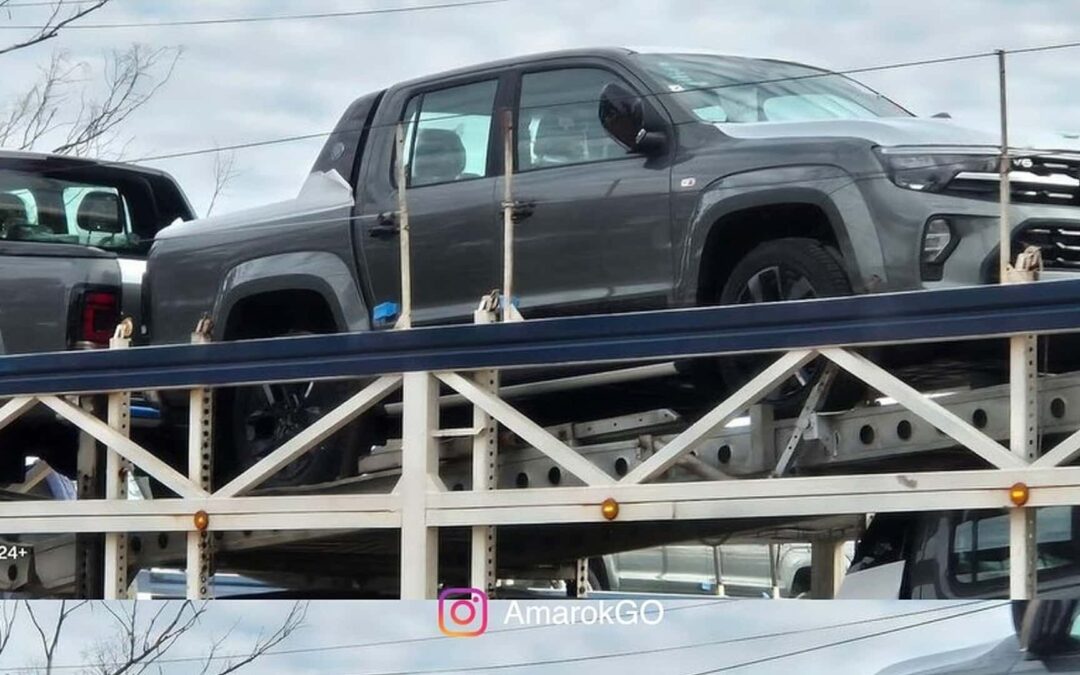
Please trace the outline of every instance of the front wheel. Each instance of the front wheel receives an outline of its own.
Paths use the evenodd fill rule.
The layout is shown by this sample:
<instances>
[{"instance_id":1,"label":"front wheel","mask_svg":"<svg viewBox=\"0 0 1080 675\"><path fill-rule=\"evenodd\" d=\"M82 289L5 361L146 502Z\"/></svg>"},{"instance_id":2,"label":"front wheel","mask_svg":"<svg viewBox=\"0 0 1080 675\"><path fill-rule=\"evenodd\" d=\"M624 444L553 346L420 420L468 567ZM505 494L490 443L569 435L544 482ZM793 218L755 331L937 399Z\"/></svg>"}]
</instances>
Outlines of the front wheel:
<instances>
[{"instance_id":1,"label":"front wheel","mask_svg":"<svg viewBox=\"0 0 1080 675\"><path fill-rule=\"evenodd\" d=\"M763 243L754 249L736 265L714 300L720 305L751 304L804 300L851 295L853 290L837 252L819 241L806 238L785 238ZM764 398L782 413L796 412L825 368L825 359L818 358L797 371ZM733 390L747 382L775 359L773 355L723 358L720 364L721 375L727 388ZM849 407L865 397L866 388L853 378L842 376L835 379L825 404L829 408Z\"/></svg>"}]
</instances>

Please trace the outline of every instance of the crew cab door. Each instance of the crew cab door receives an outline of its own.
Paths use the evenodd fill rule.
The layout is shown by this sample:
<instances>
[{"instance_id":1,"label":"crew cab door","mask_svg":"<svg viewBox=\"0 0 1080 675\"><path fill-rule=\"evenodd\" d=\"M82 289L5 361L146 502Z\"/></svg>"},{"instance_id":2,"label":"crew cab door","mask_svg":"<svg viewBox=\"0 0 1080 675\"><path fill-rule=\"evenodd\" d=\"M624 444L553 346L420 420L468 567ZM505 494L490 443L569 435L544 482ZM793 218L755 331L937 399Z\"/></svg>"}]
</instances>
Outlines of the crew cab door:
<instances>
[{"instance_id":1,"label":"crew cab door","mask_svg":"<svg viewBox=\"0 0 1080 675\"><path fill-rule=\"evenodd\" d=\"M395 90L389 94L371 128L371 153L367 153L358 193L358 217L355 231L369 281L372 307L388 302L401 303L400 237L394 160L396 124L405 121L406 192L410 229L413 324L445 323L470 320L481 297L499 286L497 210L492 145L496 127L495 104L501 82L496 74Z\"/></svg>"},{"instance_id":2,"label":"crew cab door","mask_svg":"<svg viewBox=\"0 0 1080 675\"><path fill-rule=\"evenodd\" d=\"M605 62L575 60L528 68L518 72L513 200L518 204L514 246L514 294L519 298L521 314L527 317L665 307L672 284L670 197L670 163L664 158L628 154L602 127L597 110L602 87L614 81L634 91L642 90ZM498 195L501 201L503 187L499 180Z\"/></svg>"}]
</instances>

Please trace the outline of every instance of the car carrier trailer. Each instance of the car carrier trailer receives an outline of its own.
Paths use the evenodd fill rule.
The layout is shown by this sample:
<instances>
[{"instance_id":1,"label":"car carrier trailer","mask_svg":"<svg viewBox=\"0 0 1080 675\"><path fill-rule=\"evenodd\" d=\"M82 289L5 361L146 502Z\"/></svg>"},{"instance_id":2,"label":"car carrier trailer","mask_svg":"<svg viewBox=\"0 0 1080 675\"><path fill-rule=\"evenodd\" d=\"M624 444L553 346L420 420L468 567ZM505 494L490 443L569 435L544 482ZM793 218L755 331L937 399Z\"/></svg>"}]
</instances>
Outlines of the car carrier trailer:
<instances>
[{"instance_id":1,"label":"car carrier trailer","mask_svg":"<svg viewBox=\"0 0 1080 675\"><path fill-rule=\"evenodd\" d=\"M0 504L0 531L6 538L61 534L77 537L76 594L126 597L131 572L169 557L184 560L188 597L208 596L211 569L289 574L297 585L335 576L345 588L350 575L408 598L434 597L439 580L461 580L492 591L499 573L548 565L555 542L562 560L740 529L816 530L818 593L834 591L842 531L869 513L1009 508L1012 597L1035 594L1035 508L1080 503L1080 467L1067 466L1080 452L1077 375L1036 376L1036 335L1050 341L1080 330L1080 281L1064 280L746 306L707 308L209 344L205 325L197 328L191 345L131 348L122 324L109 350L2 357L0 364L1 425L42 404L81 429L79 500L20 500ZM747 353L775 353L773 364L696 420L681 420L664 410L643 411L637 418L543 428L498 395L498 371L554 364L650 363ZM227 386L351 377L368 382L362 390L229 483L212 486L212 389ZM1027 358L1015 360L1008 384L939 397L917 390L855 350L859 346L1006 339ZM358 478L284 492L258 489L265 478L400 389L403 438L371 452ZM796 420L773 420L766 406L754 406L773 387L819 355L896 402L829 415L815 411L815 394ZM184 389L192 399L187 471L178 471L130 439L130 391ZM450 428L440 426L440 385L474 405L471 426ZM159 492L152 499L128 500L125 477L133 470L154 480ZM496 305L488 301L477 313L480 324L491 319ZM580 563L573 571L582 588L588 571ZM749 426L728 426L749 409ZM99 463L95 445L108 448Z\"/></svg>"}]
</instances>

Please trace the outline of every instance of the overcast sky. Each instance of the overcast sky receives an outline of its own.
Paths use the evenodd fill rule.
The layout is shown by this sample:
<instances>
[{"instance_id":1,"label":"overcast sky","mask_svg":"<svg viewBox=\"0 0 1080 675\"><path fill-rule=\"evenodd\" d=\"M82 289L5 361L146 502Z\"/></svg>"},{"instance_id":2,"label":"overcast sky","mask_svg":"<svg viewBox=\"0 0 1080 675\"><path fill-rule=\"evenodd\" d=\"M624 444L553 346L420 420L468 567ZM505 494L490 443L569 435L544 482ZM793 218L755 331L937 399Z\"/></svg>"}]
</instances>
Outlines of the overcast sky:
<instances>
[{"instance_id":1,"label":"overcast sky","mask_svg":"<svg viewBox=\"0 0 1080 675\"><path fill-rule=\"evenodd\" d=\"M994 643L1014 633L1008 609L996 602L974 603L844 601L836 602L754 600L708 604L695 600L671 603L659 625L522 627L502 624L510 602L493 603L488 633L472 639L444 638L437 629L435 602L325 601L310 604L305 625L279 650L331 647L320 651L302 651L266 657L245 671L265 675L318 673L360 675L454 669L469 673L478 665L516 664L570 657L586 657L727 640L727 644L541 666L499 668L490 672L518 675L581 672L627 675L692 674L986 607L998 608L803 655L744 667L730 672L751 675L794 672L803 675L871 675L896 662L929 653ZM259 633L273 631L291 606L283 601L216 601L198 627L166 656L170 659L200 656L209 642L232 628L234 632L218 653L242 653ZM83 607L70 620L54 663L63 666L83 663L83 653L111 632L109 614L100 605ZM24 611L0 660L0 670L7 672L39 662L40 643ZM162 664L167 674L199 673L202 664L176 661ZM57 603L35 602L35 607L50 627ZM804 632L751 641L738 641L750 636L795 630ZM357 645L398 640L411 642L364 647ZM835 629L829 626L862 622ZM909 616L879 620L901 614Z\"/></svg>"},{"instance_id":2,"label":"overcast sky","mask_svg":"<svg viewBox=\"0 0 1080 675\"><path fill-rule=\"evenodd\" d=\"M852 0L757 1L663 0L508 0L503 4L340 19L191 27L70 30L46 44L1 57L0 105L24 89L53 49L61 49L97 68L102 52L134 42L184 46L184 56L167 87L126 128L136 138L125 156L130 158L329 130L352 99L406 78L501 57L560 48L596 45L666 45L710 49L730 54L784 58L840 69L1080 39L1080 2L1053 0L893 0L869 3ZM994 129L997 123L996 64L989 59L865 74L857 77L923 116L947 110L959 124ZM1014 127L1042 131L1044 138L1061 139L1061 132L1079 131L1080 71L1074 67L1080 50L1010 56L1011 115ZM249 16L431 4L435 0L218 0L116 0L85 23ZM322 143L319 139L241 151L235 160L242 174L215 209L222 212L294 196ZM206 156L156 163L179 178L198 211L205 210L211 184L212 158ZM42 8L17 7L0 14L0 25L40 22ZM0 41L17 38L19 31L1 31Z\"/></svg>"}]
</instances>

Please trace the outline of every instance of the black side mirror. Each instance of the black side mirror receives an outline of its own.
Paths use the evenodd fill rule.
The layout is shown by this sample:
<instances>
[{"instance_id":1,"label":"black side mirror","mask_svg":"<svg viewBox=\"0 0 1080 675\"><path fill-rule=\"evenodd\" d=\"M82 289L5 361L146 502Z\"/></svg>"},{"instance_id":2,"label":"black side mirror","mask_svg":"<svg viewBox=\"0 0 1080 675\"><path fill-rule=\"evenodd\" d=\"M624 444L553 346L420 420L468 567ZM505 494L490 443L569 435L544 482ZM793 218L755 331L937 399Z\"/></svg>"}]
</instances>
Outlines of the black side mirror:
<instances>
[{"instance_id":1,"label":"black side mirror","mask_svg":"<svg viewBox=\"0 0 1080 675\"><path fill-rule=\"evenodd\" d=\"M1038 658L1076 651L1076 641L1070 636L1072 625L1076 619L1079 601L1075 599L1068 600L1046 600L1014 601L1013 618L1021 646L1029 655Z\"/></svg>"},{"instance_id":2,"label":"black side mirror","mask_svg":"<svg viewBox=\"0 0 1080 675\"><path fill-rule=\"evenodd\" d=\"M617 83L608 83L601 92L598 111L601 124L611 137L629 152L638 152L646 154L655 154L664 150L664 139L663 133L647 131L644 102L640 97L625 87Z\"/></svg>"},{"instance_id":3,"label":"black side mirror","mask_svg":"<svg viewBox=\"0 0 1080 675\"><path fill-rule=\"evenodd\" d=\"M932 115L931 114L931 118L938 119L952 119L951 114L947 112L939 112Z\"/></svg>"}]
</instances>

